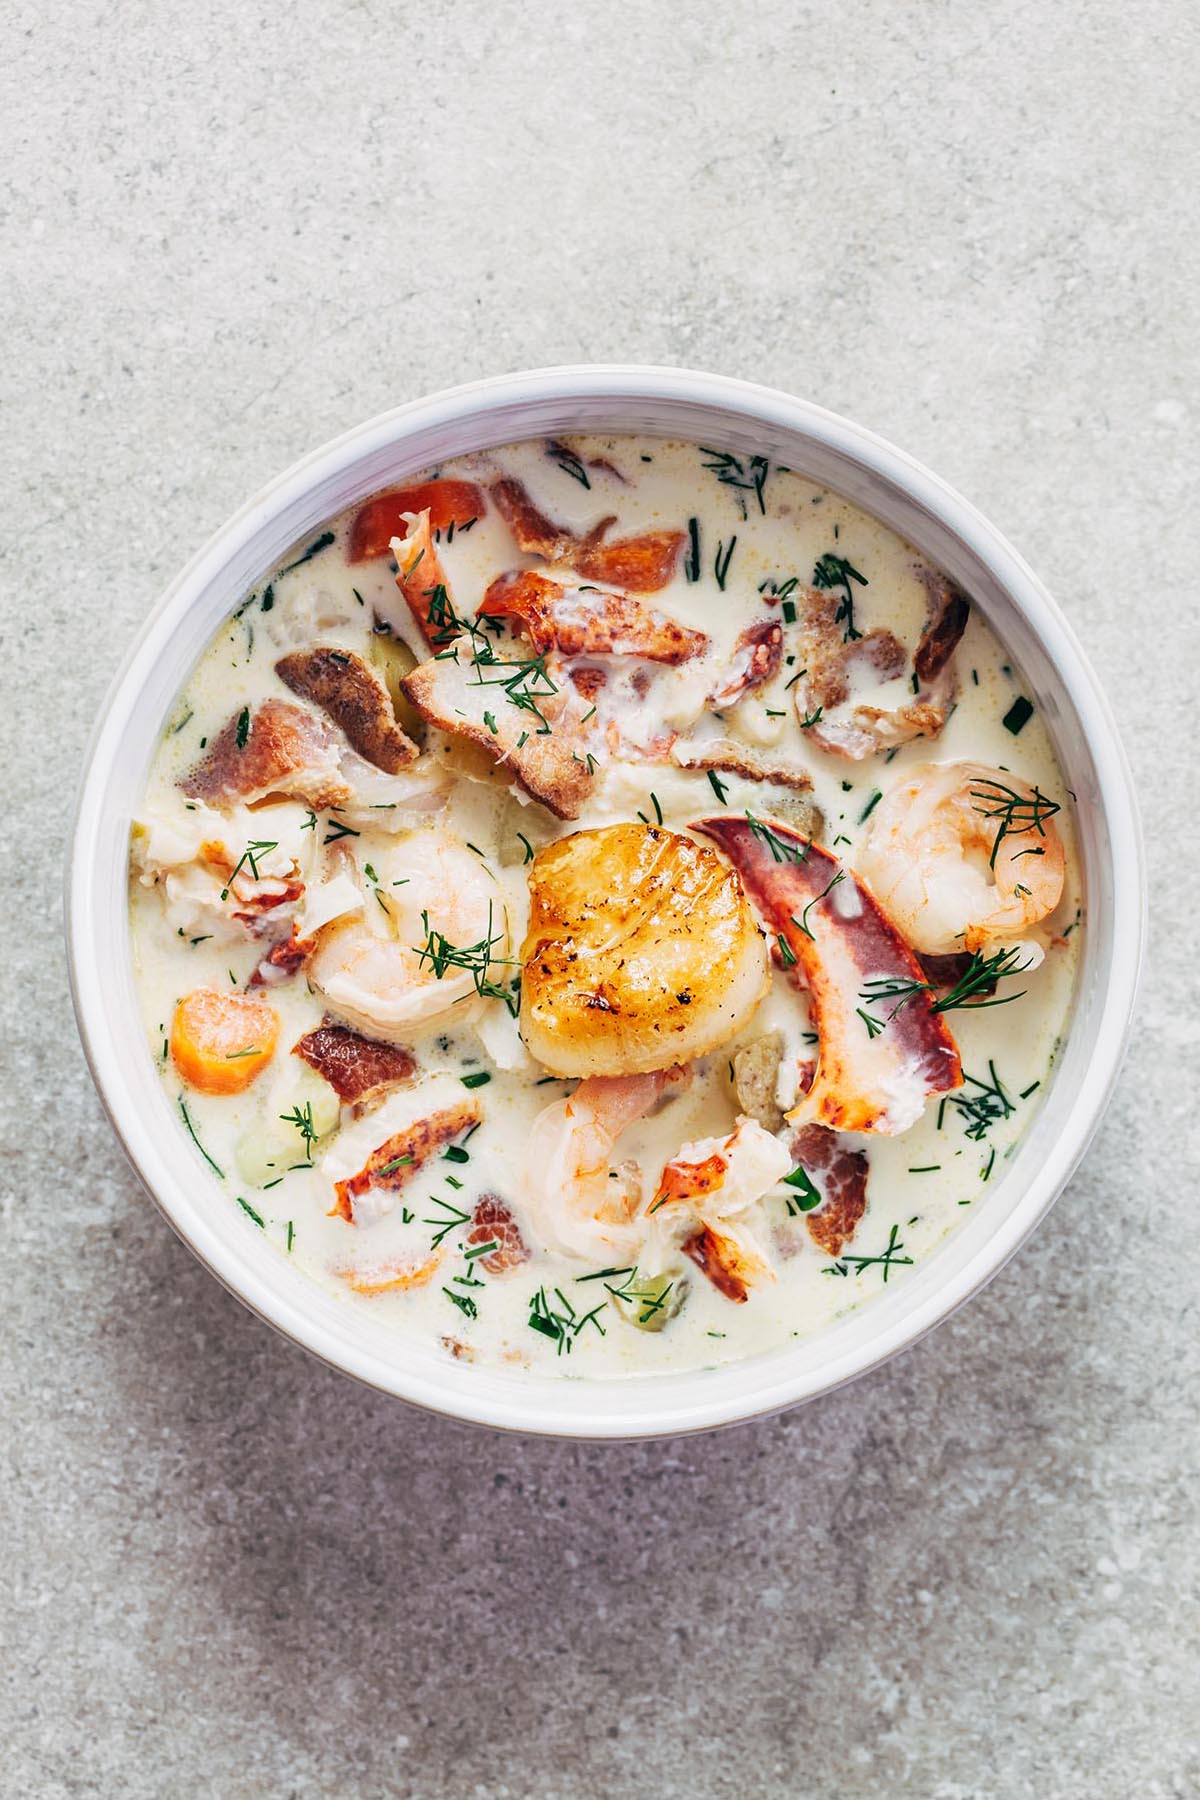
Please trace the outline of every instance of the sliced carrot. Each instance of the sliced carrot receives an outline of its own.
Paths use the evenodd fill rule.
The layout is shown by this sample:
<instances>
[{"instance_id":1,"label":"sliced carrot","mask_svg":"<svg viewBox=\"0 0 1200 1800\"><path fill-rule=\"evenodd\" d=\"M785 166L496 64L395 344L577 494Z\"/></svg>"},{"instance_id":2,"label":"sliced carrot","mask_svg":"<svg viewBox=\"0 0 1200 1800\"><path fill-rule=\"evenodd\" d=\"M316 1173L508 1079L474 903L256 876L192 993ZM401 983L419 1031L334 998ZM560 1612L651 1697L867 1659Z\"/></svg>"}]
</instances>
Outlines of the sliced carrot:
<instances>
[{"instance_id":1,"label":"sliced carrot","mask_svg":"<svg viewBox=\"0 0 1200 1800\"><path fill-rule=\"evenodd\" d=\"M486 513L486 502L481 489L472 482L446 479L390 490L375 496L360 509L351 525L348 560L353 563L388 555L392 537L405 535L404 515L429 510L431 530L448 530L451 525L459 528Z\"/></svg>"},{"instance_id":2,"label":"sliced carrot","mask_svg":"<svg viewBox=\"0 0 1200 1800\"><path fill-rule=\"evenodd\" d=\"M188 1085L207 1094L228 1095L244 1091L273 1057L280 1023L272 1007L241 993L224 993L211 989L197 989L185 997L176 1008L169 1041L176 1070Z\"/></svg>"}]
</instances>

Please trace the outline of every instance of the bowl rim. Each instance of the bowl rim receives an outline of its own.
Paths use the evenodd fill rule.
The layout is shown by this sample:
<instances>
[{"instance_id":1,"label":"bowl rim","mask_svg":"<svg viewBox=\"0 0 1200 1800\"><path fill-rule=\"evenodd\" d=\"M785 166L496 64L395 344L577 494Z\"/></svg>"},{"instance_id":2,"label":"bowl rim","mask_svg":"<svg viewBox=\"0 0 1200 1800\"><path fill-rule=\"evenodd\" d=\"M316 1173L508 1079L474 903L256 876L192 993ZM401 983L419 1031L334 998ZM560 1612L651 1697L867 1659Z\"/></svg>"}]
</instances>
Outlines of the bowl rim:
<instances>
[{"instance_id":1,"label":"bowl rim","mask_svg":"<svg viewBox=\"0 0 1200 1800\"><path fill-rule=\"evenodd\" d=\"M467 382L387 410L309 452L258 490L206 542L161 593L118 668L99 710L83 763L66 861L64 918L70 988L87 1065L119 1142L139 1179L177 1234L230 1292L258 1316L329 1365L389 1394L443 1415L495 1428L550 1436L617 1441L706 1430L777 1412L857 1379L924 1336L995 1276L1048 1211L1078 1165L1108 1104L1127 1046L1145 952L1147 882L1133 779L1110 705L1063 613L1019 554L975 507L908 453L839 414L771 387L687 369L652 365L594 364L541 368ZM979 559L1027 622L1073 705L1097 774L1098 796L1111 848L1113 936L1100 1024L1066 1129L1013 1208L963 1267L905 1314L816 1371L781 1374L746 1392L704 1397L694 1369L650 1378L682 1391L669 1404L640 1409L578 1405L579 1396L624 1387L632 1396L643 1378L598 1381L522 1376L512 1384L529 1399L489 1396L483 1381L462 1381L463 1365L414 1370L347 1343L249 1272L238 1233L211 1231L191 1195L190 1170L177 1172L132 1098L107 1012L96 922L99 871L106 852L97 829L123 730L153 665L146 651L170 614L186 615L262 524L347 470L430 429L502 413L508 405L615 400L720 407L850 457L878 482L896 487ZM173 1152L182 1164L183 1139L176 1126ZM753 1370L754 1357L722 1369Z\"/></svg>"}]
</instances>

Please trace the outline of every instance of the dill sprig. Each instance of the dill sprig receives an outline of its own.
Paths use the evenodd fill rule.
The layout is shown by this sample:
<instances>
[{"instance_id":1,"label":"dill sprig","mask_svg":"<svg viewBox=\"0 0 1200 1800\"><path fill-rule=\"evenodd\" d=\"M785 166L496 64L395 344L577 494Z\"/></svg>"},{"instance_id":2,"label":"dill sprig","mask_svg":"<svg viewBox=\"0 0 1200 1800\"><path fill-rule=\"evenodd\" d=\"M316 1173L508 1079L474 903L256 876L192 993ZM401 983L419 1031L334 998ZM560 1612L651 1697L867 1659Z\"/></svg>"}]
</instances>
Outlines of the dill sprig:
<instances>
[{"instance_id":1,"label":"dill sprig","mask_svg":"<svg viewBox=\"0 0 1200 1800\"><path fill-rule=\"evenodd\" d=\"M422 1222L437 1228L432 1239L432 1248L438 1248L448 1234L462 1227L470 1221L472 1214L461 1210L439 1196L434 1195L429 1203L442 1209L443 1216L423 1219Z\"/></svg>"},{"instance_id":2,"label":"dill sprig","mask_svg":"<svg viewBox=\"0 0 1200 1800\"><path fill-rule=\"evenodd\" d=\"M662 1310L676 1285L674 1281L663 1282L661 1277L640 1277L637 1265L626 1267L605 1269L576 1279L578 1284L599 1280L604 1282L605 1291L616 1300L638 1310L637 1324L646 1324ZM620 1278L619 1285L613 1285L615 1278Z\"/></svg>"},{"instance_id":3,"label":"dill sprig","mask_svg":"<svg viewBox=\"0 0 1200 1800\"><path fill-rule=\"evenodd\" d=\"M982 1142L992 1125L1008 1118L1016 1111L1015 1103L1004 1089L993 1062L989 1060L987 1081L964 1072L964 1083L974 1090L971 1094L960 1091L945 1096L939 1112L939 1126L946 1103L952 1105L965 1122L965 1134L969 1140Z\"/></svg>"},{"instance_id":4,"label":"dill sprig","mask_svg":"<svg viewBox=\"0 0 1200 1800\"><path fill-rule=\"evenodd\" d=\"M807 861L810 845L794 843L780 836L769 826L747 811L744 816L753 834L770 849L774 861L778 863L801 863Z\"/></svg>"},{"instance_id":5,"label":"dill sprig","mask_svg":"<svg viewBox=\"0 0 1200 1800\"><path fill-rule=\"evenodd\" d=\"M988 779L980 781L969 790L972 801L982 802L972 808L988 820L997 819L997 832L989 860L989 866L994 869L1000 846L1008 835L1024 835L1034 832L1045 839L1045 822L1061 811L1061 804L1050 800L1034 785L1031 795L1021 794L1001 782ZM1025 855L1043 855L1044 849L1034 847L1019 854Z\"/></svg>"},{"instance_id":6,"label":"dill sprig","mask_svg":"<svg viewBox=\"0 0 1200 1800\"><path fill-rule=\"evenodd\" d=\"M903 1265L912 1265L914 1258L904 1253L904 1246L899 1237L898 1226L893 1223L885 1249L877 1255L845 1254L837 1261L822 1270L824 1274L847 1277L853 1269L857 1274L872 1266L880 1266L883 1283L887 1284L890 1274L895 1267Z\"/></svg>"},{"instance_id":7,"label":"dill sprig","mask_svg":"<svg viewBox=\"0 0 1200 1800\"><path fill-rule=\"evenodd\" d=\"M700 446L701 456L709 459L702 464L705 469L715 474L721 484L735 490L743 519L748 516L748 494L754 494L760 515L765 515L765 486L770 470L769 459L760 455L754 455L744 460L728 452Z\"/></svg>"},{"instance_id":8,"label":"dill sprig","mask_svg":"<svg viewBox=\"0 0 1200 1800\"><path fill-rule=\"evenodd\" d=\"M480 996L501 999L515 1018L519 1010L519 980L504 984L491 979L492 966L503 964L515 966L514 959L495 955L494 948L505 940L505 932L493 932L493 908L489 900L486 934L470 946L457 946L442 932L431 927L427 910L420 915L427 938L423 946L412 945L422 966L429 964L436 979L442 980L450 969L464 969L472 975L476 991Z\"/></svg>"},{"instance_id":9,"label":"dill sprig","mask_svg":"<svg viewBox=\"0 0 1200 1800\"><path fill-rule=\"evenodd\" d=\"M607 1335L599 1316L603 1309L603 1302L588 1313L580 1315L559 1287L552 1290L557 1306L548 1299L545 1287L541 1287L531 1297L528 1327L556 1343L558 1355L570 1354L577 1338L588 1323L594 1324L601 1336Z\"/></svg>"},{"instance_id":10,"label":"dill sprig","mask_svg":"<svg viewBox=\"0 0 1200 1800\"><path fill-rule=\"evenodd\" d=\"M308 1165L312 1164L312 1149L320 1137L313 1120L312 1101L304 1103L303 1109L298 1103L289 1112L279 1116L282 1122L292 1125L299 1133L302 1139L304 1152Z\"/></svg>"},{"instance_id":11,"label":"dill sprig","mask_svg":"<svg viewBox=\"0 0 1200 1800\"><path fill-rule=\"evenodd\" d=\"M835 622L844 624L844 641L849 642L858 639L863 635L855 625L853 582L865 587L869 584L868 579L845 558L832 551L821 556L815 564L812 585L819 589L830 590L841 588L842 595L835 617Z\"/></svg>"},{"instance_id":12,"label":"dill sprig","mask_svg":"<svg viewBox=\"0 0 1200 1800\"><path fill-rule=\"evenodd\" d=\"M238 859L231 872L226 885L221 891L220 898L223 902L227 897L235 879L244 868L248 868L252 879L258 880L260 876L257 858L267 855L278 847L277 841L258 840L248 844Z\"/></svg>"},{"instance_id":13,"label":"dill sprig","mask_svg":"<svg viewBox=\"0 0 1200 1800\"><path fill-rule=\"evenodd\" d=\"M566 445L557 440L547 440L546 453L558 466L562 471L578 482L586 489L590 489L591 484L585 467L579 456Z\"/></svg>"},{"instance_id":14,"label":"dill sprig","mask_svg":"<svg viewBox=\"0 0 1200 1800\"><path fill-rule=\"evenodd\" d=\"M930 1006L932 1012L943 1013L966 1006L980 1007L1006 1004L1023 997L1026 991L987 998L979 997L989 993L1003 977L1024 972L1033 965L1020 961L1020 949L1012 946L985 957L976 952L972 954L968 967L950 989ZM858 997L867 1005L896 1001L885 1022L890 1022L920 994L936 992L935 984L927 980L912 980L899 977L884 977L867 981Z\"/></svg>"}]
</instances>

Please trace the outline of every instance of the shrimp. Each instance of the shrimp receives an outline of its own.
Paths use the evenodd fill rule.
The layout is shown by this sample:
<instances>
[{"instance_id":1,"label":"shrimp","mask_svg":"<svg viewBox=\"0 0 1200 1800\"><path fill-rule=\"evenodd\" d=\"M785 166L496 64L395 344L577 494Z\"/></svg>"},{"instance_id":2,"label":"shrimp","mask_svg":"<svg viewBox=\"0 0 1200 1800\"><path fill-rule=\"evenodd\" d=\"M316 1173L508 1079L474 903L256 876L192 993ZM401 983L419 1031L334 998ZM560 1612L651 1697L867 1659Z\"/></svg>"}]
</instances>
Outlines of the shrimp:
<instances>
[{"instance_id":1,"label":"shrimp","mask_svg":"<svg viewBox=\"0 0 1200 1800\"><path fill-rule=\"evenodd\" d=\"M1066 876L1063 846L1052 819L1061 806L1013 774L971 762L921 765L889 790L875 810L857 859L858 869L889 916L919 952L930 954L982 950L1018 941L1058 906Z\"/></svg>"},{"instance_id":2,"label":"shrimp","mask_svg":"<svg viewBox=\"0 0 1200 1800\"><path fill-rule=\"evenodd\" d=\"M569 1098L552 1103L534 1121L528 1143L528 1179L523 1199L539 1241L550 1249L578 1258L636 1257L647 1233L647 1220L641 1216L642 1174L635 1162L612 1168L613 1152L622 1133L651 1110L662 1096L688 1079L687 1071L678 1066L650 1073L611 1077L593 1076L581 1081Z\"/></svg>"},{"instance_id":3,"label":"shrimp","mask_svg":"<svg viewBox=\"0 0 1200 1800\"><path fill-rule=\"evenodd\" d=\"M400 1043L413 1031L466 1006L505 977L507 930L505 910L493 877L479 858L447 830L434 828L394 840L361 834L347 859L364 902L361 913L336 919L320 931L308 967L308 981L337 1019L373 1038Z\"/></svg>"}]
</instances>

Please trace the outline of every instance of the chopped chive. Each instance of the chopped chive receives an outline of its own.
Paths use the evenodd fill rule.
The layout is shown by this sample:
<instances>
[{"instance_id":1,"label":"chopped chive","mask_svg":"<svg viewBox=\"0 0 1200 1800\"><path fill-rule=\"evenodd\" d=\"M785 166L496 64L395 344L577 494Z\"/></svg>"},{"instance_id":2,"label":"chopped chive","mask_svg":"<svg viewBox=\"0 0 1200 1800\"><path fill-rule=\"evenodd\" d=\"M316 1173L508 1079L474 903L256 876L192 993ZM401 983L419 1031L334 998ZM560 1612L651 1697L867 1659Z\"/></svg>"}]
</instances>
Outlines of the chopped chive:
<instances>
[{"instance_id":1,"label":"chopped chive","mask_svg":"<svg viewBox=\"0 0 1200 1800\"><path fill-rule=\"evenodd\" d=\"M479 1088L489 1083L492 1075L487 1070L482 1070L460 1077L463 1086L469 1089Z\"/></svg>"},{"instance_id":2,"label":"chopped chive","mask_svg":"<svg viewBox=\"0 0 1200 1800\"><path fill-rule=\"evenodd\" d=\"M1033 704L1026 697L1018 696L1002 719L1003 726L1015 736L1019 734L1034 712Z\"/></svg>"},{"instance_id":3,"label":"chopped chive","mask_svg":"<svg viewBox=\"0 0 1200 1800\"><path fill-rule=\"evenodd\" d=\"M197 1135L183 1098L179 1095L178 1102L179 1108L186 1128L194 1143L204 1158L220 1179L224 1179L224 1173L204 1148Z\"/></svg>"}]
</instances>

